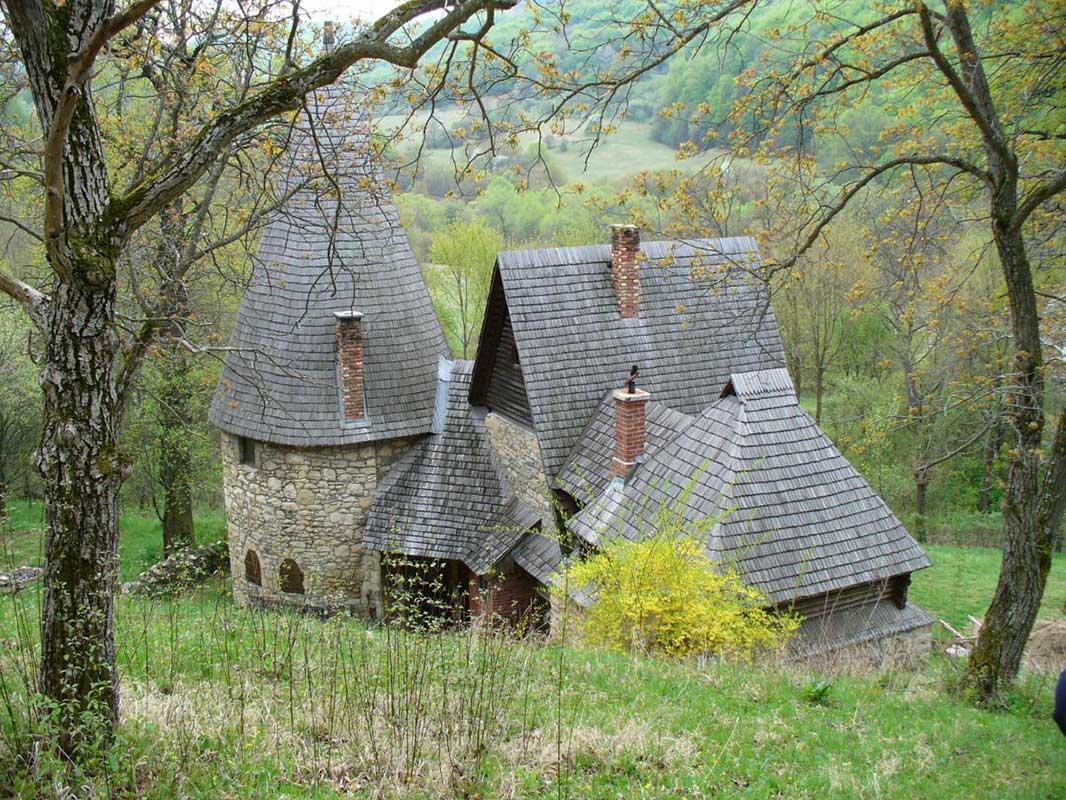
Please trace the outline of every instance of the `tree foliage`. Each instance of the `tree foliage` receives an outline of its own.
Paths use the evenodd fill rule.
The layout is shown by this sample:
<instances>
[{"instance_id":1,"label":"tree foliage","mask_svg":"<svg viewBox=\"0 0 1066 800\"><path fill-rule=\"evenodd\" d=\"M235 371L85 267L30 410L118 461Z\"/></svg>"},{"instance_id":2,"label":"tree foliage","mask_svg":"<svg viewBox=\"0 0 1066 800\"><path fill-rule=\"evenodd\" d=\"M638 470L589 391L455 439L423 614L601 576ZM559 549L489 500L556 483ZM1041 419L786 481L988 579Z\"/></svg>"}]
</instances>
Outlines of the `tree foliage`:
<instances>
[{"instance_id":1,"label":"tree foliage","mask_svg":"<svg viewBox=\"0 0 1066 800\"><path fill-rule=\"evenodd\" d=\"M503 249L503 237L495 230L479 222L465 222L457 221L439 230L430 249L431 264L426 269L427 280L452 350L459 358L471 358L475 349L497 253Z\"/></svg>"}]
</instances>

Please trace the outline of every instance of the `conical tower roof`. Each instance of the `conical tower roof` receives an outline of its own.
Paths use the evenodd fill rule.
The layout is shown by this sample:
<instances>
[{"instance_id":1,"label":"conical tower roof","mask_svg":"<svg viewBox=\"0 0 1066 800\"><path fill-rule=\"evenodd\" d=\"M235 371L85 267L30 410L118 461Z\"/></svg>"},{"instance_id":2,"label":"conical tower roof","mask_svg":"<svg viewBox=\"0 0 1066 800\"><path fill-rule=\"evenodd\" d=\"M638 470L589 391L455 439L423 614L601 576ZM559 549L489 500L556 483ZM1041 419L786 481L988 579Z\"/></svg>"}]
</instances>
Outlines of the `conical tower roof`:
<instances>
[{"instance_id":1,"label":"conical tower roof","mask_svg":"<svg viewBox=\"0 0 1066 800\"><path fill-rule=\"evenodd\" d=\"M394 438L429 432L432 419L438 356L448 354L445 338L394 203L371 159L366 119L338 85L317 92L300 115L287 151L282 190L290 196L268 221L242 304L210 415L211 422L228 433L293 446L330 446ZM361 314L365 411L361 420L345 420L337 359L337 315Z\"/></svg>"}]
</instances>

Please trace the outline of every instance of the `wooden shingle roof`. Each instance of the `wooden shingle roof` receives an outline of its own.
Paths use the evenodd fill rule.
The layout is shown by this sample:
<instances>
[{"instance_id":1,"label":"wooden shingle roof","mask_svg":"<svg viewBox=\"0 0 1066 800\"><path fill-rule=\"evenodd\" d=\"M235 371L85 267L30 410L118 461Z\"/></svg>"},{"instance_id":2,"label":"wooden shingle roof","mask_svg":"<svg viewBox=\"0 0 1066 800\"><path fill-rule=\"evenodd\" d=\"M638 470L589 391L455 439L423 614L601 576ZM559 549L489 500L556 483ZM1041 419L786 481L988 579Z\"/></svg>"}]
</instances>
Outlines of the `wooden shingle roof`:
<instances>
[{"instance_id":1,"label":"wooden shingle roof","mask_svg":"<svg viewBox=\"0 0 1066 800\"><path fill-rule=\"evenodd\" d=\"M640 316L622 320L610 275L610 245L522 250L499 253L497 264L519 354L545 470L550 478L556 476L606 391L621 385L632 363L640 366L639 384L667 407L686 414L696 414L717 395L731 373L783 366L783 350L765 289L744 276L759 258L754 240L747 238L693 240L688 242L650 242L642 244ZM470 401L483 405L496 343L483 335L478 351Z\"/></svg>"},{"instance_id":2,"label":"wooden shingle roof","mask_svg":"<svg viewBox=\"0 0 1066 800\"><path fill-rule=\"evenodd\" d=\"M511 549L539 518L514 496L496 463L484 429L484 410L468 404L471 361L457 361L452 365L443 430L418 442L392 469L376 493L365 528L363 543L368 549L426 558L460 560L477 574L483 574Z\"/></svg>"},{"instance_id":3,"label":"wooden shingle roof","mask_svg":"<svg viewBox=\"0 0 1066 800\"><path fill-rule=\"evenodd\" d=\"M732 375L724 396L709 406L686 427L636 468L625 485L614 481L598 499L568 521L570 529L593 544L612 534L635 539L655 529L660 511L665 505L707 540L708 553L717 560L735 564L748 583L762 590L776 604L906 573L929 566L931 562L873 488L857 472L799 404L785 369Z\"/></svg>"},{"instance_id":4,"label":"wooden shingle roof","mask_svg":"<svg viewBox=\"0 0 1066 800\"><path fill-rule=\"evenodd\" d=\"M438 356L447 354L444 336L390 194L372 164L366 126L338 86L318 91L309 101L310 120L301 112L288 152L282 188L295 193L269 218L238 315L221 379L210 413L211 423L230 433L282 444L304 446L339 445L420 434L430 430ZM336 364L335 313L361 312L364 343L365 420L346 423L341 405Z\"/></svg>"},{"instance_id":5,"label":"wooden shingle roof","mask_svg":"<svg viewBox=\"0 0 1066 800\"><path fill-rule=\"evenodd\" d=\"M615 402L610 389L604 396L563 465L555 481L556 486L565 491L582 504L591 503L606 490L611 478L610 467L615 448ZM646 403L646 435L645 453L648 458L692 422L692 416L670 408L653 396Z\"/></svg>"}]
</instances>

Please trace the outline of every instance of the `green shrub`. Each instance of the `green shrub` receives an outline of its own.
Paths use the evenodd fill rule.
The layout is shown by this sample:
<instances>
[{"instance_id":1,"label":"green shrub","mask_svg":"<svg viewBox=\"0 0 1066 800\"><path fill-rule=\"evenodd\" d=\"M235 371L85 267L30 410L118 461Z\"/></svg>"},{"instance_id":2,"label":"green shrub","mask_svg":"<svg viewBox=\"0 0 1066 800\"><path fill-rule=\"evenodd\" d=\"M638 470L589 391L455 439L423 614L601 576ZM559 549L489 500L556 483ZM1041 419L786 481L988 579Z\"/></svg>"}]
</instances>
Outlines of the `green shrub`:
<instances>
[{"instance_id":1,"label":"green shrub","mask_svg":"<svg viewBox=\"0 0 1066 800\"><path fill-rule=\"evenodd\" d=\"M636 543L620 538L609 542L596 554L571 564L559 586L579 587L593 598L590 606L576 617L580 633L589 644L627 652L645 652L677 657L695 654L745 654L782 647L799 626L798 618L767 611L768 601L759 591L745 585L733 569L722 570L709 558L702 543L690 536L663 531Z\"/></svg>"}]
</instances>

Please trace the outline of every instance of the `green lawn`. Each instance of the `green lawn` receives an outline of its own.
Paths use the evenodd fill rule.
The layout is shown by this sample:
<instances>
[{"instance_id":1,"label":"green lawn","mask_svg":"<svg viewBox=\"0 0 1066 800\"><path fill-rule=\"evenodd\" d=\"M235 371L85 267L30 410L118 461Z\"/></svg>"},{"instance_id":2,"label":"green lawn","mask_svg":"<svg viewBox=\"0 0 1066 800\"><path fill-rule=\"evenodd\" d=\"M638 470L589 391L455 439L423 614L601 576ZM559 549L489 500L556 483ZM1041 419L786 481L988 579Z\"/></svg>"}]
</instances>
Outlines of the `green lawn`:
<instances>
[{"instance_id":1,"label":"green lawn","mask_svg":"<svg viewBox=\"0 0 1066 800\"><path fill-rule=\"evenodd\" d=\"M43 563L43 539L40 533L44 525L43 506L37 501L15 500L9 503L10 520L5 529L0 529L0 569L25 565L39 565ZM120 559L121 581L132 580L145 569L160 560L162 553L162 526L153 511L127 511L120 516ZM225 537L225 520L222 514L209 512L197 514L197 539L201 542L211 542Z\"/></svg>"},{"instance_id":2,"label":"green lawn","mask_svg":"<svg viewBox=\"0 0 1066 800\"><path fill-rule=\"evenodd\" d=\"M980 619L985 611L997 584L1002 555L999 549L991 548L939 545L926 545L925 548L933 562L933 566L914 574L909 596L916 604L961 630L969 624L968 614ZM1040 615L1041 619L1066 618L1066 555L1057 554L1048 581Z\"/></svg>"}]
</instances>

